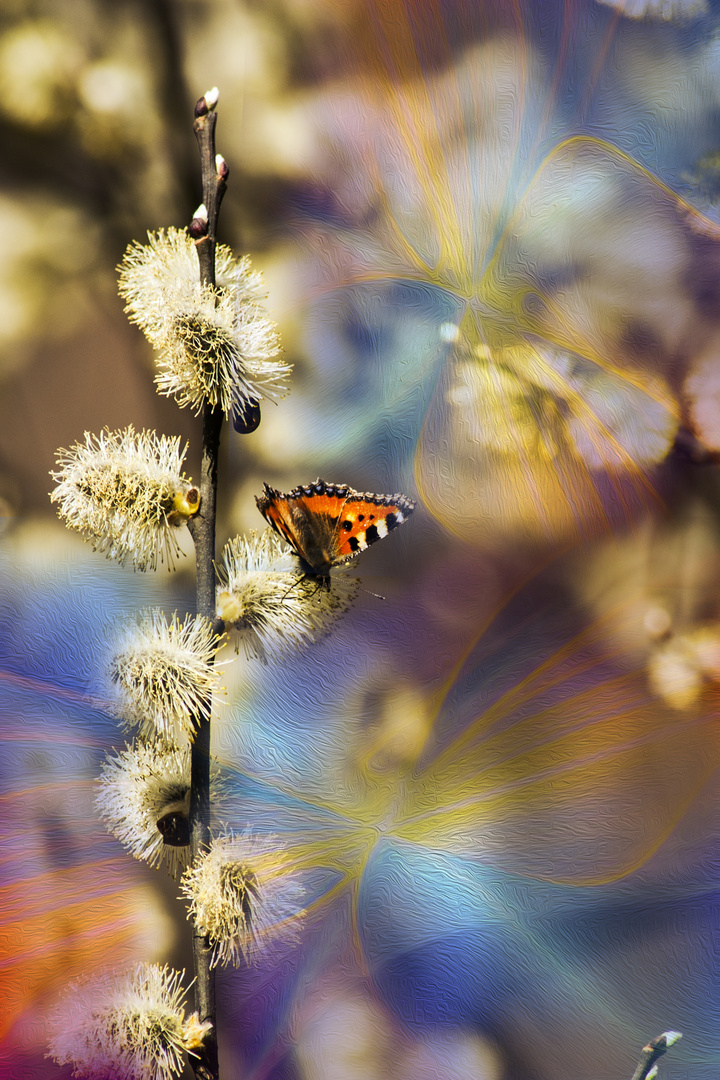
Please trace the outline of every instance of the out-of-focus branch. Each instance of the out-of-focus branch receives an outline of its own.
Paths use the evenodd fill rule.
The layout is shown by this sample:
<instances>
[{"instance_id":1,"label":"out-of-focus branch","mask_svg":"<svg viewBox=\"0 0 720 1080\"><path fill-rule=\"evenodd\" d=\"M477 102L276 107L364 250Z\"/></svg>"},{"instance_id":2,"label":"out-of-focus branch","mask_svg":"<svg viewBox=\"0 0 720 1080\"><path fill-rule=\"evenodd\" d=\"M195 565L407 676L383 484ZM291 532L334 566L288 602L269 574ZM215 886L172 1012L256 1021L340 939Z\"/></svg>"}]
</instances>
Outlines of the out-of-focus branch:
<instances>
[{"instance_id":1,"label":"out-of-focus branch","mask_svg":"<svg viewBox=\"0 0 720 1080\"><path fill-rule=\"evenodd\" d=\"M657 1071L656 1063L659 1058L666 1053L667 1049L682 1037L679 1032L667 1031L649 1042L643 1049L641 1057L631 1080L652 1080Z\"/></svg>"}]
</instances>

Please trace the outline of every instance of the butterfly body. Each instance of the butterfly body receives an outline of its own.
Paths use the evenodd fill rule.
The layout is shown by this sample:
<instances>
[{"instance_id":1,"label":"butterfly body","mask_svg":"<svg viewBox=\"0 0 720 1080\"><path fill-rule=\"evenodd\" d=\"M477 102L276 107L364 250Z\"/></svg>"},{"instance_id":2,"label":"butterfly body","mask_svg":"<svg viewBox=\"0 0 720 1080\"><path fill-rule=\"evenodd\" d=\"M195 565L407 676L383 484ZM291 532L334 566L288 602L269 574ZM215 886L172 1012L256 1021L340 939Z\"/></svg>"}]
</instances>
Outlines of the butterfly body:
<instances>
[{"instance_id":1,"label":"butterfly body","mask_svg":"<svg viewBox=\"0 0 720 1080\"><path fill-rule=\"evenodd\" d=\"M346 485L330 484L319 478L314 484L298 487L287 493L282 493L264 484L264 494L256 499L259 510L270 524L291 546L299 558L302 572L328 582L331 568L344 564L399 525L414 511L415 504L401 494L383 495L356 492Z\"/></svg>"}]
</instances>

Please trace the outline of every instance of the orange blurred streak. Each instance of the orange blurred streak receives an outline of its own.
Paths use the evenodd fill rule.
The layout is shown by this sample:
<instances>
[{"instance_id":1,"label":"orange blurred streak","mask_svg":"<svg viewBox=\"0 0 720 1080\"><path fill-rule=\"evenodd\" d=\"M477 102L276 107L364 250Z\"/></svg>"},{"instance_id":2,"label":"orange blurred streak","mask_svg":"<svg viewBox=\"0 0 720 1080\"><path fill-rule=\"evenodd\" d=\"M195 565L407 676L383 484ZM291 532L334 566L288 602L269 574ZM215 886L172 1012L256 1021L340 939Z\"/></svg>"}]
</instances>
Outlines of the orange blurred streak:
<instances>
[{"instance_id":1,"label":"orange blurred streak","mask_svg":"<svg viewBox=\"0 0 720 1080\"><path fill-rule=\"evenodd\" d=\"M53 871L15 883L0 890L0 970L2 974L3 1009L0 1013L0 1037L4 1037L25 1013L59 994L71 978L111 965L122 964L137 944L137 912L131 908L136 886L119 867L117 860L105 860L90 866L74 866L65 870Z\"/></svg>"}]
</instances>

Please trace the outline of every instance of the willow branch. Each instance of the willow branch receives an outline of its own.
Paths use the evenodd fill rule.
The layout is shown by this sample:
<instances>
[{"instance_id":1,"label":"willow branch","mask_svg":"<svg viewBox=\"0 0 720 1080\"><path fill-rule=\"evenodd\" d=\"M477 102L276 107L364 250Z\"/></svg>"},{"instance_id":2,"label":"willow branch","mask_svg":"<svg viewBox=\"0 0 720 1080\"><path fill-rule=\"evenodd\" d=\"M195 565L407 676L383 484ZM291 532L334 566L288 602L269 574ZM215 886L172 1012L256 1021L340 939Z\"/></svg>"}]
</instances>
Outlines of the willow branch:
<instances>
[{"instance_id":1,"label":"willow branch","mask_svg":"<svg viewBox=\"0 0 720 1080\"><path fill-rule=\"evenodd\" d=\"M218 456L223 417L221 408L207 404L203 412L203 435L200 480L201 508L191 522L190 529L196 552L196 614L214 621L216 634L220 629L215 619L215 544ZM226 187L227 166L215 156L216 92L211 91L196 104L194 129L200 152L202 175L203 204L207 215L196 216L189 231L196 239L202 285L215 285L215 255L217 222L220 204ZM190 828L192 857L194 861L208 848L210 840L210 747L211 725L209 716L198 718L197 731L192 747L191 770ZM191 1059L197 1080L218 1080L218 1068L214 974L211 968L211 947L206 936L196 930L193 939L196 1006L201 1022L210 1021L213 1027L202 1048L199 1058Z\"/></svg>"}]
</instances>

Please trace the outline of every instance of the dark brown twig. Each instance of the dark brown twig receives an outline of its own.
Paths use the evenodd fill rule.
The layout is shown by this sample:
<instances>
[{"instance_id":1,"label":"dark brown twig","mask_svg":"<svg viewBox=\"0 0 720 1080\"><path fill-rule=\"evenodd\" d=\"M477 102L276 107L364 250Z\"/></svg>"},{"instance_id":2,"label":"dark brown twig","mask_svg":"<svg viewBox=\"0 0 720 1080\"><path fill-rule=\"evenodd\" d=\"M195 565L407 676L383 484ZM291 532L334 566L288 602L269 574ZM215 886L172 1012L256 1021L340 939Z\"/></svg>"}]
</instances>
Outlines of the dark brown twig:
<instances>
[{"instance_id":1,"label":"dark brown twig","mask_svg":"<svg viewBox=\"0 0 720 1080\"><path fill-rule=\"evenodd\" d=\"M220 630L215 619L215 532L218 456L223 417L221 408L206 405L203 412L203 441L200 479L201 509L189 524L196 551L196 614L212 620L218 634ZM194 129L201 156L203 202L208 217L203 231L204 215L196 216L190 231L196 238L201 280L204 285L215 286L215 268L216 230L220 204L226 187L227 168L223 162L217 163L215 154L216 93L211 92L197 102ZM192 858L196 860L208 848L210 840L210 716L199 718L191 756L190 826ZM193 941L196 1007L201 1022L210 1021L213 1027L197 1058L191 1059L197 1080L217 1080L218 1075L214 973L211 967L211 947L206 937L195 930Z\"/></svg>"},{"instance_id":2,"label":"dark brown twig","mask_svg":"<svg viewBox=\"0 0 720 1080\"><path fill-rule=\"evenodd\" d=\"M226 189L227 167L224 162L217 164L215 152L215 129L218 118L213 108L217 99L212 91L196 103L195 110L194 130L201 158L203 202L207 213L207 235L196 242L200 264L201 282L206 285L215 286L215 256L217 223L220 205Z\"/></svg>"}]
</instances>

